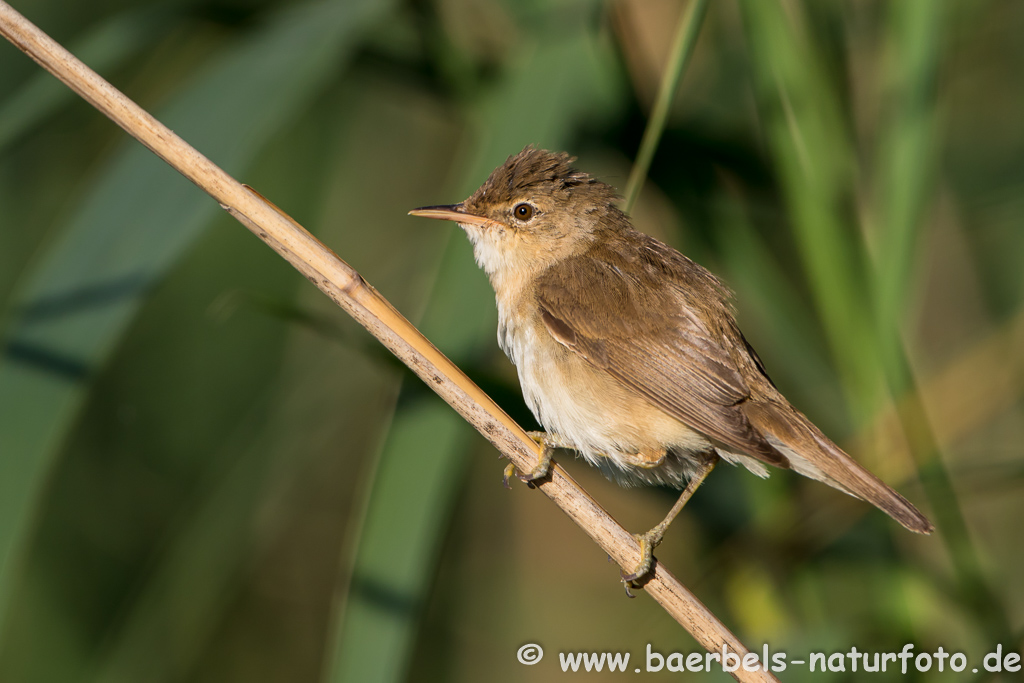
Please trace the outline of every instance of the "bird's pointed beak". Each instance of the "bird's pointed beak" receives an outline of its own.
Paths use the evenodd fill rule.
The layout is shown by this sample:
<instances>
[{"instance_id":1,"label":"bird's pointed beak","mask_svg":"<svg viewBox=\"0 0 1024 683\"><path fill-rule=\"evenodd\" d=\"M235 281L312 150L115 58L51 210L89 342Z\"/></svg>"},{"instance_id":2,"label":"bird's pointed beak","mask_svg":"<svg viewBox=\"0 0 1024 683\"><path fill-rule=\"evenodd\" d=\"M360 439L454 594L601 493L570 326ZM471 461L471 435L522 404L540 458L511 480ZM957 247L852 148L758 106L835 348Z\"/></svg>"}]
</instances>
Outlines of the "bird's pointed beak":
<instances>
[{"instance_id":1,"label":"bird's pointed beak","mask_svg":"<svg viewBox=\"0 0 1024 683\"><path fill-rule=\"evenodd\" d=\"M469 224L487 228L495 222L492 219L485 217L472 214L467 212L462 203L453 205L444 205L423 207L408 211L409 215L436 219L453 221L462 224Z\"/></svg>"}]
</instances>

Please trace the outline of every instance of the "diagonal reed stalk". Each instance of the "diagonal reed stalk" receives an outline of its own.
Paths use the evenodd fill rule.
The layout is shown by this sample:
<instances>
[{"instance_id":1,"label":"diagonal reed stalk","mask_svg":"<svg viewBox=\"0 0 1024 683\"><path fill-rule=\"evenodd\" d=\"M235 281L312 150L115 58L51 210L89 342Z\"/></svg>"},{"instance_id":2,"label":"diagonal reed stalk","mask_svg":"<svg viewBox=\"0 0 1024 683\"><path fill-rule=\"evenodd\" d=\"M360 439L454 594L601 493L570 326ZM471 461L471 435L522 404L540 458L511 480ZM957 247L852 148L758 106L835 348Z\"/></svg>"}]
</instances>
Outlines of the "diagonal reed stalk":
<instances>
[{"instance_id":1,"label":"diagonal reed stalk","mask_svg":"<svg viewBox=\"0 0 1024 683\"><path fill-rule=\"evenodd\" d=\"M371 333L479 431L520 470L529 470L541 453L537 444L351 267L289 217L257 193L239 183L69 53L7 4L0 0L0 33L218 202L228 212L286 260ZM560 468L555 466L549 479L538 486L621 567L634 567L640 558L638 542ZM656 563L643 588L709 652L728 650L743 657L750 651L685 587L665 567ZM740 681L777 681L771 673L760 668L751 672L740 666L732 675Z\"/></svg>"},{"instance_id":2,"label":"diagonal reed stalk","mask_svg":"<svg viewBox=\"0 0 1024 683\"><path fill-rule=\"evenodd\" d=\"M647 175L661 136L666 124L676 90L695 47L701 26L708 4L707 0L692 0L687 11L681 17L652 112L644 132L639 150L631 171L624 194L623 209L627 214L632 212Z\"/></svg>"}]
</instances>

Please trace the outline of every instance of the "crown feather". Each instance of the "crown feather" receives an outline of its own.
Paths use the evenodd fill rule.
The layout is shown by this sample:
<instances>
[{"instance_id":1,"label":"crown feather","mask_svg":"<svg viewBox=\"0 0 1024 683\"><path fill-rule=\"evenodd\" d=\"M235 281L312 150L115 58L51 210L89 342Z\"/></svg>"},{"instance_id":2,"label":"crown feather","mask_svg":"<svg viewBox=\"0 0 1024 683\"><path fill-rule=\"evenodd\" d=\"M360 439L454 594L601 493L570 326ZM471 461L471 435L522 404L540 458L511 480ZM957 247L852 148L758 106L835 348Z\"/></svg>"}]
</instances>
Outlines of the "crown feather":
<instances>
[{"instance_id":1,"label":"crown feather","mask_svg":"<svg viewBox=\"0 0 1024 683\"><path fill-rule=\"evenodd\" d=\"M561 192L570 195L579 195L578 199L586 198L593 203L611 205L618 199L616 189L571 166L576 159L565 152L553 152L528 145L519 153L511 156L499 167L491 175L467 202L472 205L507 203L532 194L552 194Z\"/></svg>"}]
</instances>

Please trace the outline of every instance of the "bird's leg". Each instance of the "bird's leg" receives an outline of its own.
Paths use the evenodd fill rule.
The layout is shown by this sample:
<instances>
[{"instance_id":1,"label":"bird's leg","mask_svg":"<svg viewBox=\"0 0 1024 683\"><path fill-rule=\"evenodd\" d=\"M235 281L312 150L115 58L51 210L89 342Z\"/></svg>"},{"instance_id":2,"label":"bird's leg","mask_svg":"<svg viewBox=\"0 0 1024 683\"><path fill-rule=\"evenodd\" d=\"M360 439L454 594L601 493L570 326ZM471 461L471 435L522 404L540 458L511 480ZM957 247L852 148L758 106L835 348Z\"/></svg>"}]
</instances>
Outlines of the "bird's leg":
<instances>
[{"instance_id":1,"label":"bird's leg","mask_svg":"<svg viewBox=\"0 0 1024 683\"><path fill-rule=\"evenodd\" d=\"M518 478L524 482L529 483L547 476L550 471L553 451L557 448L572 448L571 444L567 443L563 438L556 434L543 432L527 432L528 436L544 448L536 465L527 474L517 474ZM516 474L514 465L509 462L504 471L503 481L506 488L510 488L509 480L512 475Z\"/></svg>"},{"instance_id":2,"label":"bird's leg","mask_svg":"<svg viewBox=\"0 0 1024 683\"><path fill-rule=\"evenodd\" d=\"M717 453L713 453L710 459L705 462L702 467L688 482L685 488L662 522L644 534L634 534L640 545L641 555L641 561L632 573L622 575L622 580L626 587L627 595L633 596L629 593L629 584L647 574L650 570L653 560L653 550L660 544L667 529L697 489L714 468L718 461Z\"/></svg>"}]
</instances>

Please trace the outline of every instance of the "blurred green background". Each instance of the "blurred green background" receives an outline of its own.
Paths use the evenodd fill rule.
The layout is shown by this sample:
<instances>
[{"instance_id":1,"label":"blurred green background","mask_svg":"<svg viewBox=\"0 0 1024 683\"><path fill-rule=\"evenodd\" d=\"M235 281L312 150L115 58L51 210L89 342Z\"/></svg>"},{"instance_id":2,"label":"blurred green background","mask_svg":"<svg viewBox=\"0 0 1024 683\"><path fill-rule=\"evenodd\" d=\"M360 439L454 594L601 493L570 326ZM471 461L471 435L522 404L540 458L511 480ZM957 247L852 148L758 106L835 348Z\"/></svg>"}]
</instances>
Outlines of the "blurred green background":
<instances>
[{"instance_id":1,"label":"blurred green background","mask_svg":"<svg viewBox=\"0 0 1024 683\"><path fill-rule=\"evenodd\" d=\"M0 51L0 681L560 681L559 651L631 651L630 673L588 673L593 682L633 676L649 644L662 654L700 649L650 598L625 599L614 564L540 494L518 485L505 492L495 451L320 293L196 189L5 42ZM934 537L915 537L875 510L823 486L780 471L766 481L720 467L671 529L657 555L750 647L800 656L812 651L961 651L970 659L965 673L870 674L879 680L1001 680L997 674L970 672L996 644L1020 653L1024 628L1024 404L1024 4L1011 1L723 0L710 4L633 216L638 227L669 242L726 279L736 291L741 325L787 396L857 458L921 506L939 527ZM406 217L411 207L462 200L500 163L528 143L579 155L579 166L624 191L686 3L673 0L335 0L324 2L260 0L17 0L18 9L207 155L290 213L358 270L529 429L515 374L496 346L493 296L457 227ZM626 527L640 532L661 519L675 492L619 489L565 453L558 460ZM814 674L794 665L782 680L861 680L863 673ZM548 656L532 668L515 661L522 644L541 643Z\"/></svg>"}]
</instances>

